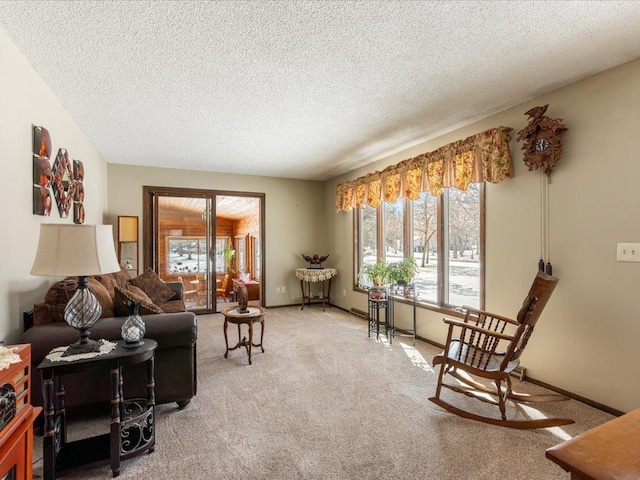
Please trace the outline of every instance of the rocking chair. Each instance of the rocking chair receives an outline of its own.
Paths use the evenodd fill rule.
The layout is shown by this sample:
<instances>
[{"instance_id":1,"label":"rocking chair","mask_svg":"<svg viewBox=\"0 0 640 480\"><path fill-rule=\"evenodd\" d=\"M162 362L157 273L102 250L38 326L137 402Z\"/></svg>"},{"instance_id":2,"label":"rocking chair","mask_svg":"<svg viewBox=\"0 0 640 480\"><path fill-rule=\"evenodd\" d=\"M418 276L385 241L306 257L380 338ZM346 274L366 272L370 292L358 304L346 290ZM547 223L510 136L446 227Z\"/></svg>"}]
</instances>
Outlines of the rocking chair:
<instances>
[{"instance_id":1,"label":"rocking chair","mask_svg":"<svg viewBox=\"0 0 640 480\"><path fill-rule=\"evenodd\" d=\"M560 418L553 418L518 420L507 420L505 403L507 399L523 402L543 402L569 400L566 396L552 394L548 395L527 395L513 392L509 374L515 371L520 363L519 359L532 333L535 326L559 279L539 271L531 288L515 320L468 307L463 320L445 318L444 322L449 326L445 350L433 359L433 366L441 365L435 396L429 399L448 411L463 417L491 424L521 429L546 428L574 423L572 419ZM441 397L442 386L465 395L499 407L501 419L483 416L460 409L444 401ZM473 379L470 375L491 380L495 383L495 390ZM447 373L464 384L460 386L444 383L443 379ZM502 352L495 351L501 343L506 347ZM460 370L468 375L460 374Z\"/></svg>"}]
</instances>

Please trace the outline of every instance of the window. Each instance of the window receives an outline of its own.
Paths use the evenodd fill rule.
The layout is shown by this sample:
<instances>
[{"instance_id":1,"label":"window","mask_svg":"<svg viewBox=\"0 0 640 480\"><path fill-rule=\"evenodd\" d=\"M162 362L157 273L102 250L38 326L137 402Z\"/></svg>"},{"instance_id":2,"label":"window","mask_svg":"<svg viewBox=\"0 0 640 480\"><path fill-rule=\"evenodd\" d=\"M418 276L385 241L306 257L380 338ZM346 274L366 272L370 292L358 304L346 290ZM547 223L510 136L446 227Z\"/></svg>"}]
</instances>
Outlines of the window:
<instances>
[{"instance_id":1,"label":"window","mask_svg":"<svg viewBox=\"0 0 640 480\"><path fill-rule=\"evenodd\" d=\"M483 184L470 184L466 192L452 188L446 189L441 196L435 197L428 192L421 193L419 199L413 200L400 198L393 205L384 201L378 209L367 206L356 210L356 246L357 252L356 275L362 265L379 261L394 263L412 254L420 270L415 277L416 291L419 303L425 305L429 304L447 308L455 308L467 305L479 308L483 306L482 290L482 274L484 217L482 213L484 198Z\"/></svg>"},{"instance_id":2,"label":"window","mask_svg":"<svg viewBox=\"0 0 640 480\"><path fill-rule=\"evenodd\" d=\"M404 204L405 202L403 198L398 198L394 205L383 201L383 222L384 252L383 260L387 263L393 263L402 260L404 249Z\"/></svg>"},{"instance_id":3,"label":"window","mask_svg":"<svg viewBox=\"0 0 640 480\"><path fill-rule=\"evenodd\" d=\"M378 236L378 231L377 210L366 204L363 208L353 211L358 215L359 221L358 238L361 239L358 258L358 265L373 264L377 262L378 254L377 240Z\"/></svg>"},{"instance_id":4,"label":"window","mask_svg":"<svg viewBox=\"0 0 640 480\"><path fill-rule=\"evenodd\" d=\"M237 265L237 269L238 273L247 273L245 262L245 237L235 237L236 250Z\"/></svg>"},{"instance_id":5,"label":"window","mask_svg":"<svg viewBox=\"0 0 640 480\"><path fill-rule=\"evenodd\" d=\"M203 237L167 237L168 252L167 273L207 273L207 256L206 239Z\"/></svg>"},{"instance_id":6,"label":"window","mask_svg":"<svg viewBox=\"0 0 640 480\"><path fill-rule=\"evenodd\" d=\"M226 249L228 240L227 237L216 237L216 245L215 249L216 261L216 273L226 273L227 265L224 259L224 250Z\"/></svg>"},{"instance_id":7,"label":"window","mask_svg":"<svg viewBox=\"0 0 640 480\"><path fill-rule=\"evenodd\" d=\"M480 262L479 258L480 244L480 190L478 184L471 184L466 192L455 189L447 189L444 199L445 243L448 253L443 259L446 263L444 281L444 304L458 306L467 305L480 308Z\"/></svg>"},{"instance_id":8,"label":"window","mask_svg":"<svg viewBox=\"0 0 640 480\"><path fill-rule=\"evenodd\" d=\"M419 199L412 201L412 223L413 251L419 270L415 277L416 293L422 299L434 303L438 302L438 266L437 215L437 198L426 192L422 192Z\"/></svg>"}]
</instances>

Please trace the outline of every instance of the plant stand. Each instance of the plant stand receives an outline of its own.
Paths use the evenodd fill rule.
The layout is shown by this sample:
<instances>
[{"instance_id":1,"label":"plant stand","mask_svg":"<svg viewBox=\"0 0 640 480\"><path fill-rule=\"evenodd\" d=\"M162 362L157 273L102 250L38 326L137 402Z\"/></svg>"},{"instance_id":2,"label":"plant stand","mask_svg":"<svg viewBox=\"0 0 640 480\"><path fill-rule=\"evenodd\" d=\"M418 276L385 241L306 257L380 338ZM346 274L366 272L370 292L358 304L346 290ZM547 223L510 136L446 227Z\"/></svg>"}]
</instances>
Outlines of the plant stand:
<instances>
[{"instance_id":1,"label":"plant stand","mask_svg":"<svg viewBox=\"0 0 640 480\"><path fill-rule=\"evenodd\" d=\"M370 287L368 294L368 311L367 315L368 327L368 336L370 337L374 332L378 341L382 326L383 334L387 335L389 331L389 317L389 290L383 287Z\"/></svg>"},{"instance_id":2,"label":"plant stand","mask_svg":"<svg viewBox=\"0 0 640 480\"><path fill-rule=\"evenodd\" d=\"M416 333L416 292L414 283L407 284L394 284L391 289L390 312L389 316L390 318L390 342L391 344L396 334L396 331L400 331L399 336L407 336L413 338L413 344L415 347ZM412 329L398 329L395 325L395 306L396 302L401 303L411 303L412 307Z\"/></svg>"}]
</instances>

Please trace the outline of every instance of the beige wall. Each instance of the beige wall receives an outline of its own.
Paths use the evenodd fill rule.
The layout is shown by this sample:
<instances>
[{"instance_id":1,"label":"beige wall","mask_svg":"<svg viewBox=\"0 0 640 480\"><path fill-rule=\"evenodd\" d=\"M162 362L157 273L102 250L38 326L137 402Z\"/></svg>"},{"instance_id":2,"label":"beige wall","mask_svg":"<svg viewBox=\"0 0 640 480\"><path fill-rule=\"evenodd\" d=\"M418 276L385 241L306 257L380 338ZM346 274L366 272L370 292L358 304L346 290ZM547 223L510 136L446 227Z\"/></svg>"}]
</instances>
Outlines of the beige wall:
<instances>
[{"instance_id":1,"label":"beige wall","mask_svg":"<svg viewBox=\"0 0 640 480\"><path fill-rule=\"evenodd\" d=\"M265 230L266 234L265 271L263 275L265 283L265 306L287 305L300 302L299 284L294 275L294 269L305 265L300 253L311 253L325 249L322 243L323 205L324 197L323 184L319 182L282 179L269 177L249 176L160 168L138 167L110 164L108 168L108 221L114 225L117 215L137 215L142 219L142 186L164 186L257 193L265 193ZM286 294L276 294L276 287L286 286Z\"/></svg>"},{"instance_id":2,"label":"beige wall","mask_svg":"<svg viewBox=\"0 0 640 480\"><path fill-rule=\"evenodd\" d=\"M102 224L106 198L106 164L100 155L76 124L56 97L4 32L0 28L0 147L3 170L3 184L2 219L0 227L0 338L8 343L16 341L22 331L22 312L31 308L34 302L41 300L53 280L29 275L35 255L41 223L73 223L73 214L62 220L54 205L50 217L32 215L32 125L45 126L51 134L53 155L61 148L66 148L72 158L83 161L85 169L85 224Z\"/></svg>"},{"instance_id":3,"label":"beige wall","mask_svg":"<svg viewBox=\"0 0 640 480\"><path fill-rule=\"evenodd\" d=\"M550 190L550 252L555 274L560 282L522 359L523 364L532 377L618 409L628 411L640 406L640 383L637 379L638 347L640 340L640 263L616 263L616 242L640 242L640 60L636 60L490 117L328 182L325 186L325 207L327 242L340 267L335 300L344 308L366 308L365 295L352 291L352 213L335 213L333 200L337 184L492 127L503 125L514 128L511 145L516 176L500 184L487 186L486 263L486 308L493 312L515 315L536 271L539 257L539 172L528 172L522 161L521 143L514 142L517 132L527 124L526 111L533 106L549 104L548 116L563 118L568 129L564 136L564 154L553 174ZM440 314L419 309L418 334L443 344L445 336ZM408 308L395 312L405 324L409 318Z\"/></svg>"}]
</instances>

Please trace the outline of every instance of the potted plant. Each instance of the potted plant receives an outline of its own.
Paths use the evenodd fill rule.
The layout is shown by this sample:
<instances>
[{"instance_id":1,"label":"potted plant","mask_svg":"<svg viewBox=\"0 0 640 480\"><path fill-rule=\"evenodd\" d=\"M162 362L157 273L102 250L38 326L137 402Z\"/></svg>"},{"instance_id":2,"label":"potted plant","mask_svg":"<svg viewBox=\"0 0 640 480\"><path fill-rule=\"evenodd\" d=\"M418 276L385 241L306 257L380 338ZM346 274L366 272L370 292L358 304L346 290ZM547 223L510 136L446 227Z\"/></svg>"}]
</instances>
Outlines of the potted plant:
<instances>
[{"instance_id":1,"label":"potted plant","mask_svg":"<svg viewBox=\"0 0 640 480\"><path fill-rule=\"evenodd\" d=\"M373 288L370 289L369 296L372 299L383 299L387 297L383 287L390 281L390 270L389 265L383 262L379 262L374 264L366 264L362 266L359 277L366 277L370 279L373 284Z\"/></svg>"},{"instance_id":2,"label":"potted plant","mask_svg":"<svg viewBox=\"0 0 640 480\"><path fill-rule=\"evenodd\" d=\"M389 265L390 271L390 279L399 285L405 285L411 282L415 275L419 270L414 257L408 257L399 262L395 263Z\"/></svg>"},{"instance_id":3,"label":"potted plant","mask_svg":"<svg viewBox=\"0 0 640 480\"><path fill-rule=\"evenodd\" d=\"M232 261L235 254L235 250L229 246L227 246L223 251L223 258L229 274L233 279L235 273L232 267Z\"/></svg>"},{"instance_id":4,"label":"potted plant","mask_svg":"<svg viewBox=\"0 0 640 480\"><path fill-rule=\"evenodd\" d=\"M390 278L398 287L399 290L401 286L404 297L410 297L410 288L407 287L411 282L419 270L414 257L408 257L399 262L395 263L389 265L390 269Z\"/></svg>"}]
</instances>

